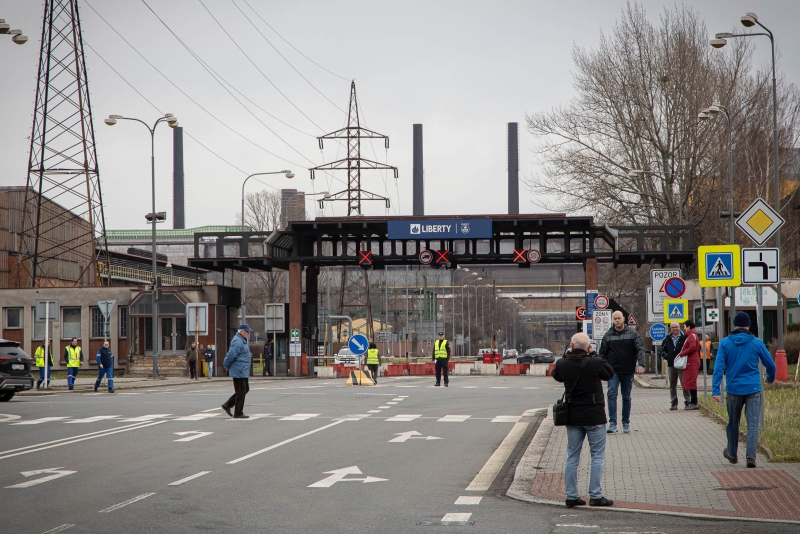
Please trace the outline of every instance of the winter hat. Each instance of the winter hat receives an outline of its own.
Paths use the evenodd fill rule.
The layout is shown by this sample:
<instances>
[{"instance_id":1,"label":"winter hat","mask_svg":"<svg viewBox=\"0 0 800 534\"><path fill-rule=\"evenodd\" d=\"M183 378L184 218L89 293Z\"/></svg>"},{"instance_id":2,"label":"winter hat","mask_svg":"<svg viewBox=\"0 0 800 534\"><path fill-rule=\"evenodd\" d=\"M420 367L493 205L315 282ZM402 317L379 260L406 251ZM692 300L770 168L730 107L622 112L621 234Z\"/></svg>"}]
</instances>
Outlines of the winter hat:
<instances>
[{"instance_id":1,"label":"winter hat","mask_svg":"<svg viewBox=\"0 0 800 534\"><path fill-rule=\"evenodd\" d=\"M743 312L738 312L734 318L733 325L737 327L750 327L751 323L750 317L747 313Z\"/></svg>"}]
</instances>

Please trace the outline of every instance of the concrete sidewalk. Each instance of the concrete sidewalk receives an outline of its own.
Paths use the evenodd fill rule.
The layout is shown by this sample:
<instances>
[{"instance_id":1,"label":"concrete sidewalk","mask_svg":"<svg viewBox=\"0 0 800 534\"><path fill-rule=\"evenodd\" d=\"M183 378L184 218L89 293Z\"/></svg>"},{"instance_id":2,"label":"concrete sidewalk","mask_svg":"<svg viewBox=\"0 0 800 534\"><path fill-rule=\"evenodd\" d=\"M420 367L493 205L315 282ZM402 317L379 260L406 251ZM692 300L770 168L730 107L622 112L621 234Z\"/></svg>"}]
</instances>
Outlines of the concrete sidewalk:
<instances>
[{"instance_id":1,"label":"concrete sidewalk","mask_svg":"<svg viewBox=\"0 0 800 534\"><path fill-rule=\"evenodd\" d=\"M603 494L615 503L610 509L698 517L800 523L800 463L770 463L765 455L758 453L756 469L746 469L744 459L744 443L740 444L740 464L732 465L721 456L726 444L724 425L698 411L669 411L668 391L636 387L632 395L631 434L607 434ZM508 495L513 498L533 502L564 505L565 493L563 474L567 446L566 428L553 426L550 410L519 464ZM589 457L588 443L584 442L579 471L580 494L588 501Z\"/></svg>"}]
</instances>

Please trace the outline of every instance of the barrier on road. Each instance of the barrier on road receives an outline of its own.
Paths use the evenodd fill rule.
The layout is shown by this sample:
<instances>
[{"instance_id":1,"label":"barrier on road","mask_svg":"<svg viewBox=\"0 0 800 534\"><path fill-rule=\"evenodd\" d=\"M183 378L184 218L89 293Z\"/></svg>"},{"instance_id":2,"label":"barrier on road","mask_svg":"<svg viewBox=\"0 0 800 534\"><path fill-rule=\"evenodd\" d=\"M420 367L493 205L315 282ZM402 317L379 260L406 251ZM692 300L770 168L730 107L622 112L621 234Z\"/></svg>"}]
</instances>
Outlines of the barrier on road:
<instances>
[{"instance_id":1,"label":"barrier on road","mask_svg":"<svg viewBox=\"0 0 800 534\"><path fill-rule=\"evenodd\" d=\"M485 363L481 365L481 375L498 375L498 365L494 363Z\"/></svg>"},{"instance_id":2,"label":"barrier on road","mask_svg":"<svg viewBox=\"0 0 800 534\"><path fill-rule=\"evenodd\" d=\"M346 386L374 386L375 383L370 373L370 371L366 370L362 371L358 370L351 370L350 375L347 381Z\"/></svg>"},{"instance_id":3,"label":"barrier on road","mask_svg":"<svg viewBox=\"0 0 800 534\"><path fill-rule=\"evenodd\" d=\"M455 363L453 374L457 376L467 376L471 375L472 371L474 368L474 363Z\"/></svg>"},{"instance_id":4,"label":"barrier on road","mask_svg":"<svg viewBox=\"0 0 800 534\"><path fill-rule=\"evenodd\" d=\"M331 366L324 366L322 367L315 367L314 369L315 373L318 378L337 378L338 374L336 370Z\"/></svg>"}]
</instances>

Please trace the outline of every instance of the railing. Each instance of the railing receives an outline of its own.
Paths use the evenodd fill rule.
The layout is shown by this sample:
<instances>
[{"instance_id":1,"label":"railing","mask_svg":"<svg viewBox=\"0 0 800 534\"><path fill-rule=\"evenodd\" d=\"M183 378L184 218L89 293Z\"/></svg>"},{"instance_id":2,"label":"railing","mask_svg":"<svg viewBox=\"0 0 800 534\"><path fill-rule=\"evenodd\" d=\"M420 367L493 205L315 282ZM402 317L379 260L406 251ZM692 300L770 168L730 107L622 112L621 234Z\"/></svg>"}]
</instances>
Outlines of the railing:
<instances>
[{"instance_id":1,"label":"railing","mask_svg":"<svg viewBox=\"0 0 800 534\"><path fill-rule=\"evenodd\" d=\"M146 270L136 269L129 267L111 265L109 271L112 278L122 279L134 282L139 282L145 284L152 284L152 271ZM163 286L186 286L205 285L205 281L193 278L171 275L160 274ZM101 276L106 277L105 271Z\"/></svg>"}]
</instances>

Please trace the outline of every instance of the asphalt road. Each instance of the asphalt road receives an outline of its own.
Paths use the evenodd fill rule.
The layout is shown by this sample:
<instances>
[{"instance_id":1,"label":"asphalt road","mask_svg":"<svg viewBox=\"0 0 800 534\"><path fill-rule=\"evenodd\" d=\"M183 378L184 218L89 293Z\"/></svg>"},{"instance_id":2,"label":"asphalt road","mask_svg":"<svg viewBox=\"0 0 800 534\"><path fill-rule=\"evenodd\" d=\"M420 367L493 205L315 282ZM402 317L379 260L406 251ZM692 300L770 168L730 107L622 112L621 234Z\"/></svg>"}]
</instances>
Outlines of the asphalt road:
<instances>
[{"instance_id":1,"label":"asphalt road","mask_svg":"<svg viewBox=\"0 0 800 534\"><path fill-rule=\"evenodd\" d=\"M377 387L345 387L343 380L252 381L245 410L250 420L232 420L218 407L233 392L230 383L213 382L172 388L143 389L94 394L69 393L35 397L18 397L0 405L0 486L3 508L2 531L15 533L144 532L373 532L398 533L411 531L572 533L577 532L795 532L796 526L704 521L663 516L562 508L518 502L505 497L516 464L537 427L543 409L561 395L561 386L544 377L453 377L450 388L433 387L431 377L384 378Z\"/></svg>"}]
</instances>

